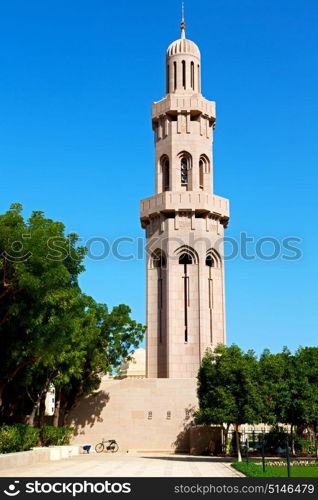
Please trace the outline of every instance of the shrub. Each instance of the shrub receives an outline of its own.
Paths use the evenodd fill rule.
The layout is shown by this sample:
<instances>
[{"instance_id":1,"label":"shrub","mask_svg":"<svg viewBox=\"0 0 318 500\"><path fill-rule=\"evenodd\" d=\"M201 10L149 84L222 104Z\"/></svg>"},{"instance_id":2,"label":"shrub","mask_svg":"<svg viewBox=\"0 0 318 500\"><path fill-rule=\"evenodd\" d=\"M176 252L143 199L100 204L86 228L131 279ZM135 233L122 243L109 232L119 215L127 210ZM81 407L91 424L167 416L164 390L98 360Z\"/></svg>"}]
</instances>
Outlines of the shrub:
<instances>
[{"instance_id":1,"label":"shrub","mask_svg":"<svg viewBox=\"0 0 318 500\"><path fill-rule=\"evenodd\" d=\"M44 426L42 436L42 446L49 446L68 445L73 435L74 429L69 427L60 427Z\"/></svg>"},{"instance_id":2,"label":"shrub","mask_svg":"<svg viewBox=\"0 0 318 500\"><path fill-rule=\"evenodd\" d=\"M39 442L40 434L40 429L34 428L21 424L15 424L13 425L4 425L0 427L0 453L9 453L23 451L27 451L34 447ZM41 442L43 446L68 445L70 442L74 429L69 427L58 427L44 426Z\"/></svg>"},{"instance_id":3,"label":"shrub","mask_svg":"<svg viewBox=\"0 0 318 500\"><path fill-rule=\"evenodd\" d=\"M279 425L274 425L271 429L269 433L265 434L265 451L268 453L275 453L278 448L285 450L286 448L286 443L287 439L290 447L291 445L291 435ZM307 454L315 454L315 447L313 443L309 440L305 438L298 434L296 429L294 433L294 442L296 453ZM263 435L259 435L259 442L261 446L263 439Z\"/></svg>"},{"instance_id":4,"label":"shrub","mask_svg":"<svg viewBox=\"0 0 318 500\"><path fill-rule=\"evenodd\" d=\"M29 426L20 424L16 424L16 426L20 434L21 438L22 451L26 451L29 450L35 446L36 446L39 440L39 429L33 428Z\"/></svg>"},{"instance_id":5,"label":"shrub","mask_svg":"<svg viewBox=\"0 0 318 500\"><path fill-rule=\"evenodd\" d=\"M286 447L286 441L289 437L287 432L284 429L284 428L278 425L275 425L271 428L269 433L265 434L264 438L265 440L265 452L274 452L279 448L284 450ZM261 445L263 441L263 435L259 435L259 441Z\"/></svg>"},{"instance_id":6,"label":"shrub","mask_svg":"<svg viewBox=\"0 0 318 500\"><path fill-rule=\"evenodd\" d=\"M10 426L8 425L4 425L0 427L0 453L8 453L20 451L25 451L29 450L36 445L39 439L39 429L35 429L26 425L20 424L15 424Z\"/></svg>"},{"instance_id":7,"label":"shrub","mask_svg":"<svg viewBox=\"0 0 318 500\"><path fill-rule=\"evenodd\" d=\"M12 426L3 425L0 429L0 453L8 453L12 452L17 451L20 449L20 436L16 428Z\"/></svg>"},{"instance_id":8,"label":"shrub","mask_svg":"<svg viewBox=\"0 0 318 500\"><path fill-rule=\"evenodd\" d=\"M315 447L313 443L309 440L300 436L296 435L295 438L295 445L296 451L302 453L307 454L314 455L315 451Z\"/></svg>"}]
</instances>

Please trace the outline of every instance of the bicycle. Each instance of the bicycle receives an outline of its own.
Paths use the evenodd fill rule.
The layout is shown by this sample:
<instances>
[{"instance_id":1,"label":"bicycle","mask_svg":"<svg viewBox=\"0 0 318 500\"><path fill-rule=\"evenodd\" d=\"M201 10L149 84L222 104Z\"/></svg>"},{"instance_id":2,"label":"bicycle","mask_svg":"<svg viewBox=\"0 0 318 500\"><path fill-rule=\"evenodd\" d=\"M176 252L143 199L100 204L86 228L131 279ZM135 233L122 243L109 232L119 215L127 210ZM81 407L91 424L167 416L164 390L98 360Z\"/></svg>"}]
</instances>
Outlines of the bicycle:
<instances>
[{"instance_id":1,"label":"bicycle","mask_svg":"<svg viewBox=\"0 0 318 500\"><path fill-rule=\"evenodd\" d=\"M116 441L117 440L109 439L111 440L106 440L103 438L102 442L97 444L95 448L96 453L100 453L104 451L104 450L107 452L116 453L119 449L119 447Z\"/></svg>"}]
</instances>

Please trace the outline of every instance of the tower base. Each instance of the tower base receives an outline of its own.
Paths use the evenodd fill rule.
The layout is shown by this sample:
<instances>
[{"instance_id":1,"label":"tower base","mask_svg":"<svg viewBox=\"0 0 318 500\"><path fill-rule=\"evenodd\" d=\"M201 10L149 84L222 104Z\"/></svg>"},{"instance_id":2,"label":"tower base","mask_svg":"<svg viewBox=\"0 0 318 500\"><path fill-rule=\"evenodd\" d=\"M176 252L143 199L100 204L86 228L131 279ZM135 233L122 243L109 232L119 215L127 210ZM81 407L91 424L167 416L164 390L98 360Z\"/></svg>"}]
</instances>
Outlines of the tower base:
<instances>
[{"instance_id":1,"label":"tower base","mask_svg":"<svg viewBox=\"0 0 318 500\"><path fill-rule=\"evenodd\" d=\"M74 444L90 444L95 445L105 439L115 439L118 443L121 452L130 451L143 452L170 451L190 452L189 435L189 428L193 419L193 414L198 405L196 390L198 381L194 378L188 379L145 379L103 380L97 396L90 396L83 399L70 415L68 424L76 428L76 434L73 441Z\"/></svg>"}]
</instances>

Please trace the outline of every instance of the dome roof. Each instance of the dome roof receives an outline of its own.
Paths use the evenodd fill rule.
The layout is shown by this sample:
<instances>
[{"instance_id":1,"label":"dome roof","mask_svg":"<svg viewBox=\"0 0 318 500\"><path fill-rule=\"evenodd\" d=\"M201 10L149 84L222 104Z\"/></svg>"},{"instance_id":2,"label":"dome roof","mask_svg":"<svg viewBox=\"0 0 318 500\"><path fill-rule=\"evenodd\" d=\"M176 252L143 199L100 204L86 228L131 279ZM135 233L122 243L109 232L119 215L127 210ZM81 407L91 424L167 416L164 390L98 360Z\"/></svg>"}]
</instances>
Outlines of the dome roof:
<instances>
[{"instance_id":1,"label":"dome roof","mask_svg":"<svg viewBox=\"0 0 318 500\"><path fill-rule=\"evenodd\" d=\"M146 353L145 349L141 348L135 351L133 355L133 360L129 361L125 360L121 365L121 372L123 377L136 377L138 378L145 377L146 369Z\"/></svg>"},{"instance_id":2,"label":"dome roof","mask_svg":"<svg viewBox=\"0 0 318 500\"><path fill-rule=\"evenodd\" d=\"M190 40L185 38L182 38L175 41L168 47L167 52L167 57L169 57L180 54L189 54L197 57L200 58L200 51L198 47L194 42Z\"/></svg>"}]
</instances>

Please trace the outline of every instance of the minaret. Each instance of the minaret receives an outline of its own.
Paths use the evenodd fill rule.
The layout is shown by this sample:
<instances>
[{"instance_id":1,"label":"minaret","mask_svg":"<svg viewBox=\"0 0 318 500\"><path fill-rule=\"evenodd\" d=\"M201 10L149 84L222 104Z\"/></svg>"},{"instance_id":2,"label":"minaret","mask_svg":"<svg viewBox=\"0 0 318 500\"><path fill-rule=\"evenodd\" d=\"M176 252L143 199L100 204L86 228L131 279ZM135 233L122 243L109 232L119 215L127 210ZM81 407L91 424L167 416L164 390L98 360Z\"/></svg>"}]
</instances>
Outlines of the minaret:
<instances>
[{"instance_id":1,"label":"minaret","mask_svg":"<svg viewBox=\"0 0 318 500\"><path fill-rule=\"evenodd\" d=\"M147 378L195 378L206 348L225 342L225 315L223 237L229 218L229 201L213 194L213 165L212 146L216 115L215 102L206 100L201 93L201 55L197 45L186 38L184 15L181 25L181 38L170 45L166 55L166 96L152 106L152 121L155 138L156 195L141 201L141 225L146 230L147 246L147 352L146 364Z\"/></svg>"}]
</instances>

